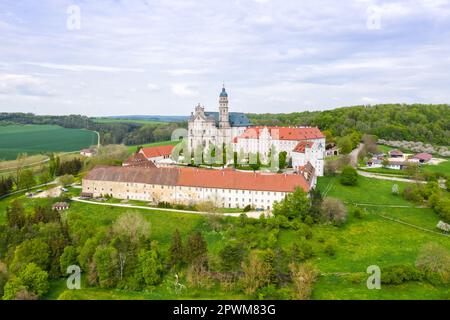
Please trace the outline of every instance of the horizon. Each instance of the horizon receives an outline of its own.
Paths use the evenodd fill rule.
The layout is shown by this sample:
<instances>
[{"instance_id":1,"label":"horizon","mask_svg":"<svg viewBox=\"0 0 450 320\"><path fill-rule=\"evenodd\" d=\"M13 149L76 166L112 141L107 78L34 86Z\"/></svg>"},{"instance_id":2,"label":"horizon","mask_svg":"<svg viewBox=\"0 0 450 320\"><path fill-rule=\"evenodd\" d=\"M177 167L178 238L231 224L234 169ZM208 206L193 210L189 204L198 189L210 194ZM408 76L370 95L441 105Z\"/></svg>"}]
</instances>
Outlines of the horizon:
<instances>
[{"instance_id":1,"label":"horizon","mask_svg":"<svg viewBox=\"0 0 450 320\"><path fill-rule=\"evenodd\" d=\"M198 102L210 110L217 110L220 88L224 82L230 97L230 111L250 113L284 113L326 110L344 106L393 103L424 104L447 104L450 100L450 78L446 70L450 70L450 18L450 1L413 0L384 1L368 0L334 2L330 0L318 3L266 0L236 0L225 5L218 1L198 2L173 0L162 3L150 0L85 2L65 0L61 1L19 2L9 0L0 2L0 108L9 112L31 112L37 114L84 114L90 116L122 115L126 109L129 114L189 115Z\"/></svg>"}]
</instances>

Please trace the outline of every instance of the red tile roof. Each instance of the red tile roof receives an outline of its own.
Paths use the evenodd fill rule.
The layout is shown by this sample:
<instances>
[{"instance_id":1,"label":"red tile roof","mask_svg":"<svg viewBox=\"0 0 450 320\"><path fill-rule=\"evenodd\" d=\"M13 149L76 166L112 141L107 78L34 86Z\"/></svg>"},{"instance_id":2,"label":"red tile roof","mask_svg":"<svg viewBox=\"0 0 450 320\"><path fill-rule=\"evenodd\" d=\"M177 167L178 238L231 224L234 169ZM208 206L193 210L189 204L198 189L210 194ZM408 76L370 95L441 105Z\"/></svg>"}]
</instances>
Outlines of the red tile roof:
<instances>
[{"instance_id":1,"label":"red tile roof","mask_svg":"<svg viewBox=\"0 0 450 320\"><path fill-rule=\"evenodd\" d=\"M279 140L303 140L323 138L325 137L319 129L315 127L251 127L246 129L242 135L238 138L247 139L254 139L259 138L264 128L268 129L272 139Z\"/></svg>"},{"instance_id":2,"label":"red tile roof","mask_svg":"<svg viewBox=\"0 0 450 320\"><path fill-rule=\"evenodd\" d=\"M306 148L312 148L313 144L313 142L307 141L300 141L297 145L293 150L294 152L303 153L304 153Z\"/></svg>"},{"instance_id":3,"label":"red tile roof","mask_svg":"<svg viewBox=\"0 0 450 320\"><path fill-rule=\"evenodd\" d=\"M297 174L285 174L244 172L231 170L214 170L190 168L150 168L130 167L98 166L93 169L85 176L84 180L92 180L156 184L178 186L197 187L223 189L287 192L293 192L297 186L307 192L309 189L309 184L303 175Z\"/></svg>"},{"instance_id":4,"label":"red tile roof","mask_svg":"<svg viewBox=\"0 0 450 320\"><path fill-rule=\"evenodd\" d=\"M420 153L415 155L414 154L413 158L416 159L427 161L431 160L432 159L432 155L427 153Z\"/></svg>"},{"instance_id":5,"label":"red tile roof","mask_svg":"<svg viewBox=\"0 0 450 320\"><path fill-rule=\"evenodd\" d=\"M124 163L123 161L123 166L143 167L156 167L154 163L146 158L143 153L135 153L129 157Z\"/></svg>"},{"instance_id":6,"label":"red tile roof","mask_svg":"<svg viewBox=\"0 0 450 320\"><path fill-rule=\"evenodd\" d=\"M403 152L399 150L391 150L390 152L389 150L389 155L400 155L398 156L403 155Z\"/></svg>"},{"instance_id":7,"label":"red tile roof","mask_svg":"<svg viewBox=\"0 0 450 320\"><path fill-rule=\"evenodd\" d=\"M151 158L163 156L169 156L172 152L172 150L176 147L172 145L166 145L168 146L163 146L147 147L141 148L140 152L143 153L146 158Z\"/></svg>"}]
</instances>

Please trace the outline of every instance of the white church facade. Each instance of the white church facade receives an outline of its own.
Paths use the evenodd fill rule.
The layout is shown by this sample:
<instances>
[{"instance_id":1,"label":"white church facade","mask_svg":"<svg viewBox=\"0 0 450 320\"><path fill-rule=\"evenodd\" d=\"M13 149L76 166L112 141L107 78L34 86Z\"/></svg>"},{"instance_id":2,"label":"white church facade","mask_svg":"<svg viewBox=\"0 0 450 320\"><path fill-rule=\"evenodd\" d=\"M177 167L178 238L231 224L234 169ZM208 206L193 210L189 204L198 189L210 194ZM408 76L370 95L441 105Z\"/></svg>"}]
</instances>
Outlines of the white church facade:
<instances>
[{"instance_id":1,"label":"white church facade","mask_svg":"<svg viewBox=\"0 0 450 320\"><path fill-rule=\"evenodd\" d=\"M317 127L282 127L252 126L247 116L243 113L229 112L228 101L228 94L223 87L219 97L219 112L207 112L203 106L197 105L188 122L188 150L191 155L199 148L206 151L210 145L217 146L226 145L236 152L247 154L260 154L261 158L267 159L269 155L273 153L286 152L288 161L292 164L293 171L302 172L308 163L313 167L316 176L323 176L324 169L325 143L325 136ZM227 161L232 163L232 158Z\"/></svg>"}]
</instances>

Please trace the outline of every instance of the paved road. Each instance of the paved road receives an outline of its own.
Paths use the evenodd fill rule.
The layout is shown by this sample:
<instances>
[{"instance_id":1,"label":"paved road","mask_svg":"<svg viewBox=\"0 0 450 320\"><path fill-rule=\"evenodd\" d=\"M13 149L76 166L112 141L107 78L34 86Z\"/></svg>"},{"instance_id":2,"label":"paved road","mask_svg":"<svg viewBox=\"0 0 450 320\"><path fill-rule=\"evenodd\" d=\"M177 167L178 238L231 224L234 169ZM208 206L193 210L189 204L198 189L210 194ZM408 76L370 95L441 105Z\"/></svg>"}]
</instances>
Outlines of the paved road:
<instances>
[{"instance_id":1,"label":"paved road","mask_svg":"<svg viewBox=\"0 0 450 320\"><path fill-rule=\"evenodd\" d=\"M204 215L213 215L217 213L183 210L175 209L159 208L155 207L141 206L126 204L120 204L106 203L98 202L87 200L80 199L79 197L73 197L71 200L78 202L86 203L96 205L110 206L117 207L121 207L133 209L140 209L156 211L162 211L173 212L184 213ZM261 212L252 211L254 212L246 212L247 217L257 219L261 216ZM242 214L240 213L222 213L224 214L219 213L219 215L225 216L238 217Z\"/></svg>"}]
</instances>

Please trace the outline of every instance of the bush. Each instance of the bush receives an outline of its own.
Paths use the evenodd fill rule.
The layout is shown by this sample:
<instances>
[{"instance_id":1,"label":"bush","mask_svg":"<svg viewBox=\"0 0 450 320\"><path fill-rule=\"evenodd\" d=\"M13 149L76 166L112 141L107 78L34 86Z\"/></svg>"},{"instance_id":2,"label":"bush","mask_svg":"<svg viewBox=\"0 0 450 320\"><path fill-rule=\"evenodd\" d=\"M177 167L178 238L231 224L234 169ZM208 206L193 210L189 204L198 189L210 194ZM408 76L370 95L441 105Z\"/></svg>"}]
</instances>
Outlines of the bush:
<instances>
[{"instance_id":1,"label":"bush","mask_svg":"<svg viewBox=\"0 0 450 320\"><path fill-rule=\"evenodd\" d=\"M363 210L359 207L354 207L352 211L352 215L356 218L358 219L362 219L363 217Z\"/></svg>"},{"instance_id":2,"label":"bush","mask_svg":"<svg viewBox=\"0 0 450 320\"><path fill-rule=\"evenodd\" d=\"M429 243L422 247L420 251L417 259L415 264L418 269L422 271L427 279L431 282L437 284L450 284L450 253L446 248L439 245L435 243Z\"/></svg>"},{"instance_id":3,"label":"bush","mask_svg":"<svg viewBox=\"0 0 450 320\"><path fill-rule=\"evenodd\" d=\"M335 247L332 243L329 243L325 246L324 251L328 256L334 256L336 252L336 248Z\"/></svg>"},{"instance_id":4,"label":"bush","mask_svg":"<svg viewBox=\"0 0 450 320\"><path fill-rule=\"evenodd\" d=\"M354 168L350 166L347 166L343 168L340 179L340 183L343 185L350 186L354 186L357 184L358 174L355 168Z\"/></svg>"},{"instance_id":5,"label":"bush","mask_svg":"<svg viewBox=\"0 0 450 320\"><path fill-rule=\"evenodd\" d=\"M326 198L323 202L321 207L322 211L322 221L332 223L336 225L342 225L346 220L347 214L347 210L343 203L340 200L332 198Z\"/></svg>"},{"instance_id":6,"label":"bush","mask_svg":"<svg viewBox=\"0 0 450 320\"><path fill-rule=\"evenodd\" d=\"M243 212L248 212L252 210L252 206L250 205L248 205L244 207Z\"/></svg>"},{"instance_id":7,"label":"bush","mask_svg":"<svg viewBox=\"0 0 450 320\"><path fill-rule=\"evenodd\" d=\"M390 284L397 285L409 281L418 281L422 279L422 273L416 268L412 266L406 265L396 265L387 267L382 270L381 282L385 284Z\"/></svg>"}]
</instances>

